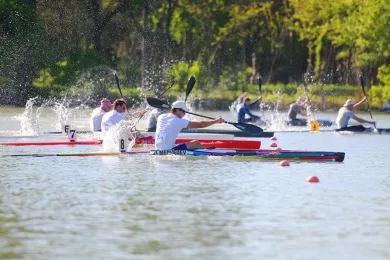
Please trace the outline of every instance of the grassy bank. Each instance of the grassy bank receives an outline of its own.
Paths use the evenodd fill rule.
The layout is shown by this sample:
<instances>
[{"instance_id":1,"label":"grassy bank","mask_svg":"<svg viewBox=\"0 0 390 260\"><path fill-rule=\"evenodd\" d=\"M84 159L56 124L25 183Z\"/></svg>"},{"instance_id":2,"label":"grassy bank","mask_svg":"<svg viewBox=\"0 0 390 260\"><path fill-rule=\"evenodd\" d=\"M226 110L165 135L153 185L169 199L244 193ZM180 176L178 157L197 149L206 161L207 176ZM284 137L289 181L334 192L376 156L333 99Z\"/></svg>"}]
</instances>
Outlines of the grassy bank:
<instances>
[{"instance_id":1,"label":"grassy bank","mask_svg":"<svg viewBox=\"0 0 390 260\"><path fill-rule=\"evenodd\" d=\"M271 108L287 109L290 104L295 102L300 97L307 97L302 85L293 84L285 85L279 84L277 85L266 85L262 86L261 94L257 85L249 85L244 88L235 91L229 90L217 89L207 92L198 90L195 88L191 94L191 98L195 100L196 105L205 109L226 109L241 95L246 92L249 97L253 99L261 95L263 99L264 104ZM309 94L308 95L314 108L320 110L337 110L344 104L347 99L353 99L357 101L364 97L360 87L347 85L343 86L331 85L308 85ZM390 88L381 87L372 87L369 92L369 100L373 109L381 109L390 97ZM169 101L173 101L179 97L185 96L183 92L174 91L170 91L166 96Z\"/></svg>"},{"instance_id":2,"label":"grassy bank","mask_svg":"<svg viewBox=\"0 0 390 260\"><path fill-rule=\"evenodd\" d=\"M298 97L307 97L302 85L294 84L282 85L284 84L267 84L262 86L261 94L257 85L247 85L243 87L237 87L236 90L227 89L227 87L220 86L205 90L206 88L196 85L189 98L194 101L194 105L198 108L205 109L218 109L225 110L239 97L245 92L250 98L254 99L261 95L263 99L263 103L271 109L277 108L282 110L287 109L290 104L296 101ZM314 108L320 110L338 110L344 103L348 99L360 100L363 96L360 86L342 85L308 85L309 97ZM82 104L93 107L98 105L100 98L105 97L114 100L120 97L117 87L107 87L108 83L103 86L95 86L88 85L76 86L69 88L65 91L56 92L51 90L42 93L42 100L52 99L57 100L65 99L71 101L68 106L75 106L82 100ZM368 92L371 108L379 110L390 98L390 87L384 86L372 86ZM138 107L146 96L153 96L153 92L141 92L137 87L127 88L122 85L122 91L130 107ZM179 98L183 98L185 94L184 87L175 86L164 96L168 101L172 102Z\"/></svg>"}]
</instances>

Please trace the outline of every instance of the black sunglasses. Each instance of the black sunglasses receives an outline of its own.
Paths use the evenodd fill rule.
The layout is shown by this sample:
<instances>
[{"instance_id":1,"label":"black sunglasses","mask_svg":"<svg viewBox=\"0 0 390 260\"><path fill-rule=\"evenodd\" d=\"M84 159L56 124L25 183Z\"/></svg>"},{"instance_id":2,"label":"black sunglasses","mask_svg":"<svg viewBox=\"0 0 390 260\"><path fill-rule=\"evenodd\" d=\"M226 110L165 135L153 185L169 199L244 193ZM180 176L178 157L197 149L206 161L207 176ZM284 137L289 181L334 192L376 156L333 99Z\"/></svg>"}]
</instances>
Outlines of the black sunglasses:
<instances>
[{"instance_id":1,"label":"black sunglasses","mask_svg":"<svg viewBox=\"0 0 390 260\"><path fill-rule=\"evenodd\" d=\"M183 112L185 115L186 111L182 109L178 109L178 110Z\"/></svg>"}]
</instances>

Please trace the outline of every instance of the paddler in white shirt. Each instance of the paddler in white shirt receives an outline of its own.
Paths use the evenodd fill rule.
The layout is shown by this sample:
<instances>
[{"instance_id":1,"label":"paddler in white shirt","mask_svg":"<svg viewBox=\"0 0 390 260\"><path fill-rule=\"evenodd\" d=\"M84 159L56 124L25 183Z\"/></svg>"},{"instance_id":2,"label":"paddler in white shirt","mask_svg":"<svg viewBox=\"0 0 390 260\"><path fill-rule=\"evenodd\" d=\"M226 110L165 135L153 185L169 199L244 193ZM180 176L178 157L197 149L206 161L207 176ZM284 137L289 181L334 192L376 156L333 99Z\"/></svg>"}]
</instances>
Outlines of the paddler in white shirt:
<instances>
[{"instance_id":1,"label":"paddler in white shirt","mask_svg":"<svg viewBox=\"0 0 390 260\"><path fill-rule=\"evenodd\" d=\"M348 123L351 118L361 123L365 123L374 124L376 123L373 121L369 121L356 116L354 110L355 109L368 98L364 97L361 101L355 104L354 100L349 99L346 101L342 108L340 108L336 121L337 126L339 131L351 129L365 131L366 129L365 127L361 125L357 125L348 127Z\"/></svg>"},{"instance_id":2,"label":"paddler in white shirt","mask_svg":"<svg viewBox=\"0 0 390 260\"><path fill-rule=\"evenodd\" d=\"M126 111L126 103L124 99L116 99L112 105L113 110L107 113L103 116L101 126L102 132L108 131L108 129L112 126L116 124L125 118L126 118L127 114L125 113Z\"/></svg>"},{"instance_id":3,"label":"paddler in white shirt","mask_svg":"<svg viewBox=\"0 0 390 260\"><path fill-rule=\"evenodd\" d=\"M112 105L113 110L107 113L103 116L102 121L101 128L103 133L107 131L113 126L117 124L121 121L125 119L130 119L130 120L143 114L145 110L145 109L135 112L131 114L127 114L126 111L127 104L123 98L114 101ZM138 132L140 131L135 131L136 133L136 139L144 137ZM135 132L132 129L131 132Z\"/></svg>"},{"instance_id":4,"label":"paddler in white shirt","mask_svg":"<svg viewBox=\"0 0 390 260\"><path fill-rule=\"evenodd\" d=\"M112 104L110 100L106 98L103 98L100 102L100 107L94 109L91 115L90 122L90 128L92 132L94 132L101 131L101 127L102 119L105 114L111 110L112 106Z\"/></svg>"},{"instance_id":5,"label":"paddler in white shirt","mask_svg":"<svg viewBox=\"0 0 390 260\"><path fill-rule=\"evenodd\" d=\"M166 114L163 114L158 117L157 124L155 139L155 150L189 150L196 149L205 148L200 142L196 140L184 143L179 144L175 146L175 141L178 135L183 128L204 128L218 123L222 123L225 121L221 118L216 119L208 121L190 121L183 118L188 110L188 109L183 101L177 101L172 104L170 112Z\"/></svg>"}]
</instances>

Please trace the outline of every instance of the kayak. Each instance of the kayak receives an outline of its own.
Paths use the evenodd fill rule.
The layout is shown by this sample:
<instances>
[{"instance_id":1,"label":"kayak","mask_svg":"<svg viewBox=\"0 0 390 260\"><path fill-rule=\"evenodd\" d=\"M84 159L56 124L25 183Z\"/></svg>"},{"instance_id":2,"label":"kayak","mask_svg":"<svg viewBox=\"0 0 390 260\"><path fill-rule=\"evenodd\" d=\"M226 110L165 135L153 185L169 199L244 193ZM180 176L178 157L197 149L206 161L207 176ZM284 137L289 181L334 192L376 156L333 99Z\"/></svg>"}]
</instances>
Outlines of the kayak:
<instances>
[{"instance_id":1,"label":"kayak","mask_svg":"<svg viewBox=\"0 0 390 260\"><path fill-rule=\"evenodd\" d=\"M390 128L376 128L378 129L372 128L373 127L368 128L361 126L352 126L350 127L338 129L321 130L317 131L305 130L294 130L290 131L288 130L276 131L274 132L281 133L292 133L296 132L298 133L317 132L324 132L341 133L339 134L347 133L351 133L374 134L390 134Z\"/></svg>"},{"instance_id":2,"label":"kayak","mask_svg":"<svg viewBox=\"0 0 390 260\"><path fill-rule=\"evenodd\" d=\"M361 125L354 125L356 126L351 126L343 128L337 129L334 130L337 132L345 132L364 133L377 133L381 134L386 133L390 133L390 128L373 128L371 127L367 128Z\"/></svg>"},{"instance_id":3,"label":"kayak","mask_svg":"<svg viewBox=\"0 0 390 260\"><path fill-rule=\"evenodd\" d=\"M261 141L253 140L240 140L208 139L196 139L203 145L206 147L227 148L236 149L260 149ZM88 141L47 141L25 142L6 142L0 143L0 145L7 146L38 146L61 145L101 145L103 141L101 140L92 140ZM136 142L137 145L154 145L155 141L153 137L149 136L144 138L138 139ZM179 138L174 142L177 144L188 142L194 139L190 138Z\"/></svg>"},{"instance_id":4,"label":"kayak","mask_svg":"<svg viewBox=\"0 0 390 260\"><path fill-rule=\"evenodd\" d=\"M184 129L180 132L185 133L194 133L213 134L230 134L235 136L236 137L256 137L269 138L273 137L274 133L275 132L262 132L261 134L254 136L241 131L236 130L232 130L212 129Z\"/></svg>"},{"instance_id":5,"label":"kayak","mask_svg":"<svg viewBox=\"0 0 390 260\"><path fill-rule=\"evenodd\" d=\"M232 130L212 129L184 129L180 132L183 133L187 133L208 134L216 134L229 135L233 135L236 137L254 137L265 138L269 138L273 137L274 133L275 132L262 132L261 134L257 135L254 136L241 131L236 130ZM55 131L53 132L45 132L43 133L47 135L58 134L66 134L60 131ZM83 134L92 134L92 132L90 131L82 131L76 130L76 133ZM152 133L154 133L154 131L141 131L141 134Z\"/></svg>"},{"instance_id":6,"label":"kayak","mask_svg":"<svg viewBox=\"0 0 390 260\"><path fill-rule=\"evenodd\" d=\"M290 121L285 121L286 126L287 125L294 126L307 126L308 124L309 123L305 120L288 120ZM326 120L315 120L312 122L318 122L320 126L322 126L327 127L332 126L332 121Z\"/></svg>"},{"instance_id":7,"label":"kayak","mask_svg":"<svg viewBox=\"0 0 390 260\"><path fill-rule=\"evenodd\" d=\"M202 139L195 139L198 140L203 146L208 147L222 148L239 149L260 149L261 143L261 141L253 140L234 140ZM137 139L136 144L141 145L151 145L155 143L155 139L153 138L148 137L146 138ZM178 144L188 142L194 140L192 139L191 139L180 138L176 139L175 144Z\"/></svg>"},{"instance_id":8,"label":"kayak","mask_svg":"<svg viewBox=\"0 0 390 260\"><path fill-rule=\"evenodd\" d=\"M195 150L165 150L161 151L157 150L144 150L125 152L90 152L68 153L31 154L25 154L3 155L3 157L11 156L14 157L46 157L59 156L68 157L75 156L73 157L106 156L115 156L121 155L123 156L130 155L167 156L190 156L194 157L207 156L211 156L218 157L223 156L239 158L242 157L248 157L258 159L272 160L281 159L312 161L331 161L342 162L345 157L345 153L341 152L308 151L290 150L247 150L225 149L197 149Z\"/></svg>"}]
</instances>

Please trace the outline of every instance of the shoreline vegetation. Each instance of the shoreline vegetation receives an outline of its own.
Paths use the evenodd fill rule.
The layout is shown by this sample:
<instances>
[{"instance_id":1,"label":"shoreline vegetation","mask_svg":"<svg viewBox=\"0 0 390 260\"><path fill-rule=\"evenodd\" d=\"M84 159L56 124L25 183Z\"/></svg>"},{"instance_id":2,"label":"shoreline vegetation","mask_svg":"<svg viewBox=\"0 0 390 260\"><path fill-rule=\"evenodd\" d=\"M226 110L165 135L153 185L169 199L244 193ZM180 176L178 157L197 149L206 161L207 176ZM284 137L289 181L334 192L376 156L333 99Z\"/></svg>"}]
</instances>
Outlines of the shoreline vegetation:
<instances>
[{"instance_id":1,"label":"shoreline vegetation","mask_svg":"<svg viewBox=\"0 0 390 260\"><path fill-rule=\"evenodd\" d=\"M214 110L227 110L245 92L253 100L262 95L262 109L267 110L288 110L290 104L295 102L299 97L306 98L302 84L295 83L293 84L266 84L262 86L262 93L260 94L258 86L254 84L249 84L238 90L228 90L223 87L214 89L207 92L201 89L194 89L191 94L190 100L193 107L197 109ZM363 98L363 94L360 86L344 85L346 86L330 85L307 85L310 92L309 97L312 104L312 108L319 111L337 111L344 104L347 99L352 99L357 101ZM118 89L116 87L104 88L98 91L87 88L78 87L77 92L73 89L65 92L53 93L42 91L34 103L38 105L45 103L49 100L60 103L65 101L69 107L73 107L81 105L92 107L97 106L101 97L106 97L113 101L119 97ZM380 111L390 95L390 88L372 86L368 93L372 111ZM130 108L136 108L142 105L144 99L148 96L156 96L152 91L142 91L138 88L128 88L122 87L123 94L127 101ZM172 102L178 99L183 99L184 92L175 88L166 93L164 97L167 101Z\"/></svg>"},{"instance_id":2,"label":"shoreline vegetation","mask_svg":"<svg viewBox=\"0 0 390 260\"><path fill-rule=\"evenodd\" d=\"M390 35L389 31L390 5L385 0L348 0L334 1L328 0L222 1L218 0L180 1L78 0L44 1L36 0L9 0L0 2L0 40L0 105L24 106L29 99L37 96L48 100L67 99L72 105L78 102L88 106L95 106L101 97L115 99L118 95L113 76L114 69L118 74L130 107L138 106L145 96L156 96L173 82L177 82L167 97L171 99L184 93L188 79L193 75L197 80L195 91L190 97L200 99L199 104L207 109L225 109L245 91L253 98L262 95L265 104L283 109L303 95L303 80L308 83L310 98L315 109L336 110L348 99L362 99L359 75L363 75L366 81L370 105L379 111L390 98ZM262 93L255 82L259 76L263 79Z\"/></svg>"}]
</instances>

